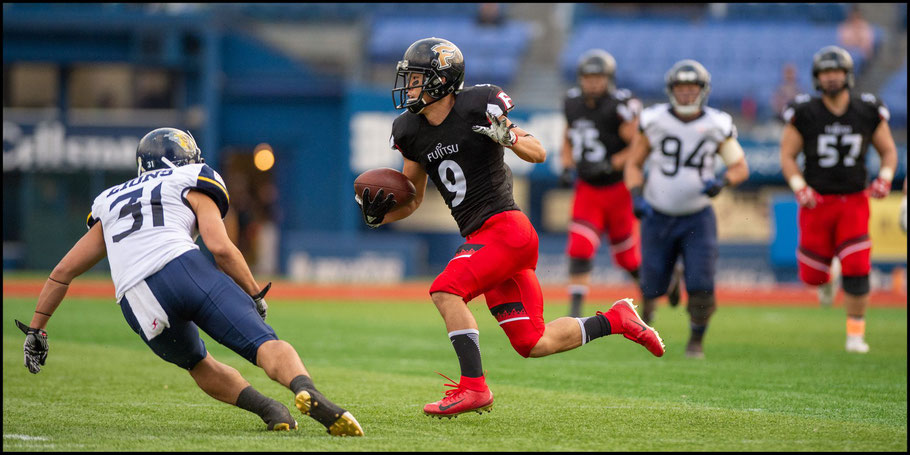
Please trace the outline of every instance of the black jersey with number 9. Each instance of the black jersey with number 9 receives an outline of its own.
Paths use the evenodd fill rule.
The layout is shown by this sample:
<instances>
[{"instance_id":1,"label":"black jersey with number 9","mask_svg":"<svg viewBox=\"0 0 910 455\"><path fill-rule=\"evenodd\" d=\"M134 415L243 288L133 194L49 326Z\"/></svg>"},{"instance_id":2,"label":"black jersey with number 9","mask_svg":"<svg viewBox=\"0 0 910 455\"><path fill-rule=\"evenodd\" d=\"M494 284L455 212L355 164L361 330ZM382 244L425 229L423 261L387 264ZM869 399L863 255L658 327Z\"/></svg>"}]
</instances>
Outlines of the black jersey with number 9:
<instances>
[{"instance_id":1,"label":"black jersey with number 9","mask_svg":"<svg viewBox=\"0 0 910 455\"><path fill-rule=\"evenodd\" d=\"M423 115L404 112L393 123L390 145L407 159L419 163L434 183L450 209L462 236L466 236L480 227L491 216L509 210L520 210L513 200L511 171L504 161L504 149L487 136L473 131L472 126L490 126L485 113L489 112L498 117L507 113L513 106L512 100L502 89L494 85L478 85L466 89L456 95L454 106L442 123L436 126L430 125Z\"/></svg>"}]
</instances>

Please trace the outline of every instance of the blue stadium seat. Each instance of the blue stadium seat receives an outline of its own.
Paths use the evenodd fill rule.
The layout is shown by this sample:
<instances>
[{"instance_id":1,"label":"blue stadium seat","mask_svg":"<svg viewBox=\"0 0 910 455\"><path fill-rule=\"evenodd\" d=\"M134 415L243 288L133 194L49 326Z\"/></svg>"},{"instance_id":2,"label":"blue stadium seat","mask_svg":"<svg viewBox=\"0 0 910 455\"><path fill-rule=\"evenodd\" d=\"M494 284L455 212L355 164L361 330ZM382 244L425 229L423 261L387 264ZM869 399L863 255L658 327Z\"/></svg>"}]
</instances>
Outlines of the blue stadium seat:
<instances>
[{"instance_id":1,"label":"blue stadium seat","mask_svg":"<svg viewBox=\"0 0 910 455\"><path fill-rule=\"evenodd\" d=\"M507 22L500 26L479 26L473 17L451 18L381 17L373 20L366 52L372 62L394 63L400 59L409 45L422 38L437 37L450 40L460 48L466 60L466 84L491 83L498 85L508 85L517 73L530 41L530 25L523 22ZM498 43L496 47L489 44Z\"/></svg>"},{"instance_id":2,"label":"blue stadium seat","mask_svg":"<svg viewBox=\"0 0 910 455\"><path fill-rule=\"evenodd\" d=\"M891 115L890 124L895 127L906 128L907 122L907 73L908 71L906 61L902 68L893 74L882 88L879 95L882 100L889 108Z\"/></svg>"}]
</instances>

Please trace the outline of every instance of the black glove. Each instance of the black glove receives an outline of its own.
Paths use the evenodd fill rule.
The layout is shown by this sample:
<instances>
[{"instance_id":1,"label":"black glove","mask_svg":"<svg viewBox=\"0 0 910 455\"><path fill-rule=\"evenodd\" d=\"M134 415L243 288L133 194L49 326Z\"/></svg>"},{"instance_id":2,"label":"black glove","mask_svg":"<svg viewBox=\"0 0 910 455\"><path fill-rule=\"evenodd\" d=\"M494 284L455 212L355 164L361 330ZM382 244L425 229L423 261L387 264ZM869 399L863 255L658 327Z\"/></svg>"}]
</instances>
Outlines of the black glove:
<instances>
[{"instance_id":1,"label":"black glove","mask_svg":"<svg viewBox=\"0 0 910 455\"><path fill-rule=\"evenodd\" d=\"M713 179L705 182L703 193L707 195L708 197L713 198L719 194L724 187L729 185L729 180L726 176L720 181Z\"/></svg>"},{"instance_id":2,"label":"black glove","mask_svg":"<svg viewBox=\"0 0 910 455\"><path fill-rule=\"evenodd\" d=\"M562 188L569 188L573 185L575 178L573 170L569 168L564 168L562 172L559 177L559 186Z\"/></svg>"},{"instance_id":3,"label":"black glove","mask_svg":"<svg viewBox=\"0 0 910 455\"><path fill-rule=\"evenodd\" d=\"M258 294L251 296L255 304L256 309L264 321L266 318L268 306L264 298L273 283L269 282Z\"/></svg>"},{"instance_id":4,"label":"black glove","mask_svg":"<svg viewBox=\"0 0 910 455\"><path fill-rule=\"evenodd\" d=\"M595 179L603 175L609 174L613 171L613 167L609 157L607 157L600 161L592 163L588 163L578 166L579 177L589 180Z\"/></svg>"},{"instance_id":5,"label":"black glove","mask_svg":"<svg viewBox=\"0 0 910 455\"><path fill-rule=\"evenodd\" d=\"M633 198L633 212L636 217L640 219L653 215L653 208L647 202L643 196L641 186L630 189L630 192Z\"/></svg>"},{"instance_id":6,"label":"black glove","mask_svg":"<svg viewBox=\"0 0 910 455\"><path fill-rule=\"evenodd\" d=\"M397 203L392 193L383 199L384 194L384 190L380 189L377 193L375 198L370 199L370 188L364 188L362 196L355 196L355 200L361 205L364 220L367 225L372 228L378 227L382 222L387 212Z\"/></svg>"},{"instance_id":7,"label":"black glove","mask_svg":"<svg viewBox=\"0 0 910 455\"><path fill-rule=\"evenodd\" d=\"M45 363L49 349L47 339L47 332L42 329L32 328L15 319L16 326L27 336L23 345L24 355L24 364L32 374L37 374Z\"/></svg>"}]
</instances>

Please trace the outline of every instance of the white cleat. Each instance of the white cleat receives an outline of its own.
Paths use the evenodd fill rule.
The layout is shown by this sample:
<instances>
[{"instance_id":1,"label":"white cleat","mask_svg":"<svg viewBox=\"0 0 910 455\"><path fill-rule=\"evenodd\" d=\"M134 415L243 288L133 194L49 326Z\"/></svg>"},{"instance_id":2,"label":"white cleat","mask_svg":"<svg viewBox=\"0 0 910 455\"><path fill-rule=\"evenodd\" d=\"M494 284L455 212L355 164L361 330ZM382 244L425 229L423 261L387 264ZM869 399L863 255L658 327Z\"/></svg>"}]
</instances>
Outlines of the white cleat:
<instances>
[{"instance_id":1,"label":"white cleat","mask_svg":"<svg viewBox=\"0 0 910 455\"><path fill-rule=\"evenodd\" d=\"M868 353L869 349L869 345L864 341L863 337L859 336L848 336L845 347L847 352L860 353Z\"/></svg>"}]
</instances>

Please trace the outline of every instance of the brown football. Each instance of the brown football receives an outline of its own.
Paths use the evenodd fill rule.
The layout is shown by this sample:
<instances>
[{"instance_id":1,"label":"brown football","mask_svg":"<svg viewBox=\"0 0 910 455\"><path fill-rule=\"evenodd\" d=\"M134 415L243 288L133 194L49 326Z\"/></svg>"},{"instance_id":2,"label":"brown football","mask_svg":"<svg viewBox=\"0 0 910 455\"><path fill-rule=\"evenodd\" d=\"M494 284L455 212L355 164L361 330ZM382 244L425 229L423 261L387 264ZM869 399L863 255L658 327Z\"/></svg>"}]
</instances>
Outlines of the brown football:
<instances>
[{"instance_id":1,"label":"brown football","mask_svg":"<svg viewBox=\"0 0 910 455\"><path fill-rule=\"evenodd\" d=\"M370 189L370 198L373 200L380 189L384 190L384 195L393 194L397 205L402 205L410 203L416 195L416 189L412 182L402 173L392 168L379 168L366 171L357 177L354 182L354 188L356 196L362 196L365 187Z\"/></svg>"}]
</instances>

